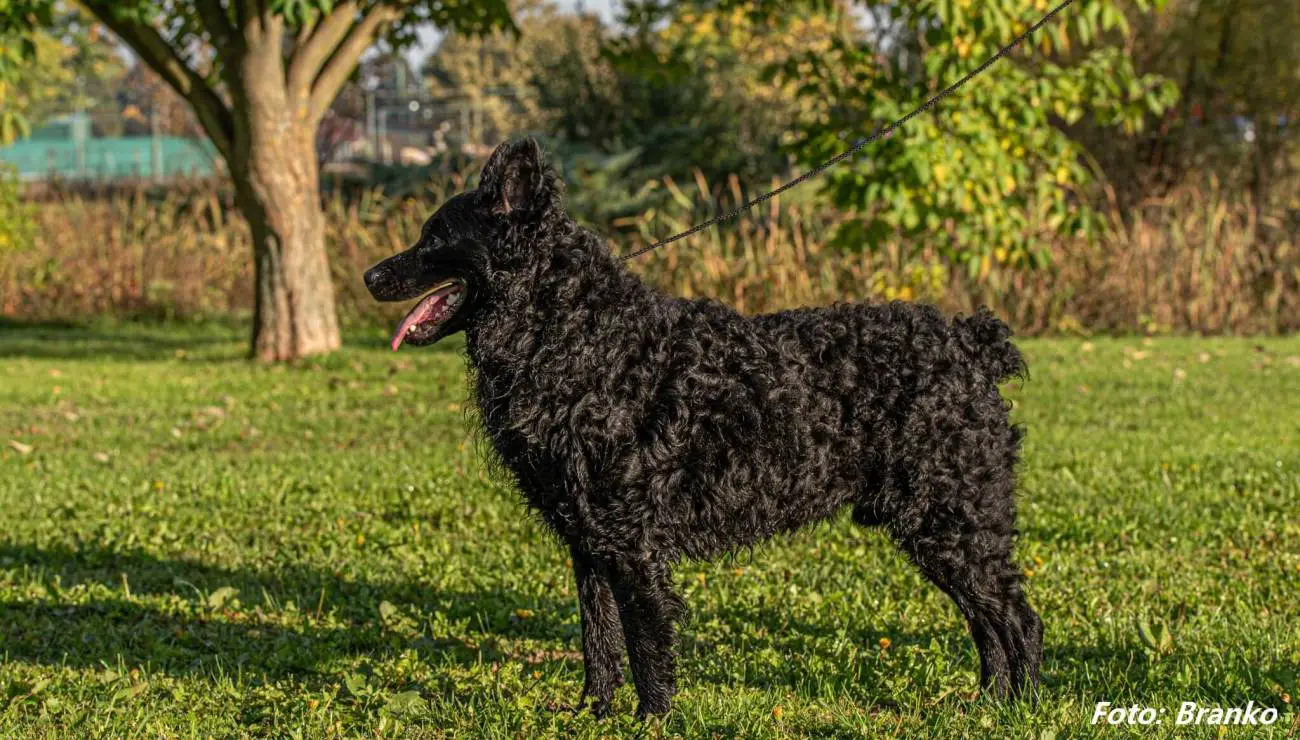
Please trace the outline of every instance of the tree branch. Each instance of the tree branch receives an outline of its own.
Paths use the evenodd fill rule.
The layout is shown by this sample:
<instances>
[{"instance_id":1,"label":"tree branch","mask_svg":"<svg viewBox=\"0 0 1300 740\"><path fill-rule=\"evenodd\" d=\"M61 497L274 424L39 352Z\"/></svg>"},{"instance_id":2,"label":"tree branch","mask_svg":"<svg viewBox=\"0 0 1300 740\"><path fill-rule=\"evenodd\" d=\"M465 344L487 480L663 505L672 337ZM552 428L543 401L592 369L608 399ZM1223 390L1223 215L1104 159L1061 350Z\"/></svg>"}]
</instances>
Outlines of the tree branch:
<instances>
[{"instance_id":1,"label":"tree branch","mask_svg":"<svg viewBox=\"0 0 1300 740\"><path fill-rule=\"evenodd\" d=\"M223 100L165 39L152 27L138 22L117 18L109 0L87 0L84 4L94 15L125 42L171 87L194 108L198 120L218 150L229 161L232 151L233 120L231 112Z\"/></svg>"},{"instance_id":2,"label":"tree branch","mask_svg":"<svg viewBox=\"0 0 1300 740\"><path fill-rule=\"evenodd\" d=\"M245 28L250 24L253 19L260 15L260 9L256 0L231 0L234 5L238 28Z\"/></svg>"},{"instance_id":3,"label":"tree branch","mask_svg":"<svg viewBox=\"0 0 1300 740\"><path fill-rule=\"evenodd\" d=\"M361 21L353 25L325 64L312 85L307 119L314 123L322 117L356 66L361 56L380 34L388 24L401 17L402 10L389 5L378 5L368 10Z\"/></svg>"},{"instance_id":4,"label":"tree branch","mask_svg":"<svg viewBox=\"0 0 1300 740\"><path fill-rule=\"evenodd\" d=\"M310 34L296 46L290 62L288 77L290 99L307 98L311 95L313 84L322 67L353 26L359 6L357 0L347 0L338 5L327 15L320 19Z\"/></svg>"},{"instance_id":5,"label":"tree branch","mask_svg":"<svg viewBox=\"0 0 1300 740\"><path fill-rule=\"evenodd\" d=\"M317 23L320 19L320 15L319 11L309 10L305 19L295 35L294 44L294 54L297 54L298 50L304 46L314 31Z\"/></svg>"},{"instance_id":6,"label":"tree branch","mask_svg":"<svg viewBox=\"0 0 1300 740\"><path fill-rule=\"evenodd\" d=\"M235 35L235 30L226 15L224 10L218 2L201 1L195 4L200 19L212 38L220 56L228 58L229 46Z\"/></svg>"}]
</instances>

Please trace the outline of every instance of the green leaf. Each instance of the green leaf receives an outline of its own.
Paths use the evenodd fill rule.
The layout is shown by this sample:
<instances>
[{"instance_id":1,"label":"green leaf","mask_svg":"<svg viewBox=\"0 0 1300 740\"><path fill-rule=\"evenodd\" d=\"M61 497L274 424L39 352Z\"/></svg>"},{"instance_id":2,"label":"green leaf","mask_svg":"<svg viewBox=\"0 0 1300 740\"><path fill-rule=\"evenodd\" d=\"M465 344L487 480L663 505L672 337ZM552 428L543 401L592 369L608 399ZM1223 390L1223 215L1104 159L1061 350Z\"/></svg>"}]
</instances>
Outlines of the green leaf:
<instances>
[{"instance_id":1,"label":"green leaf","mask_svg":"<svg viewBox=\"0 0 1300 740\"><path fill-rule=\"evenodd\" d=\"M371 695L373 691L369 684L366 676L358 673L353 673L345 677L344 684L351 695L358 698L365 698Z\"/></svg>"},{"instance_id":2,"label":"green leaf","mask_svg":"<svg viewBox=\"0 0 1300 740\"><path fill-rule=\"evenodd\" d=\"M125 701L133 699L145 692L148 688L148 682L142 681L134 685L125 687L115 692L112 698L114 702L119 701Z\"/></svg>"},{"instance_id":3,"label":"green leaf","mask_svg":"<svg viewBox=\"0 0 1300 740\"><path fill-rule=\"evenodd\" d=\"M428 708L428 704L418 691L410 690L391 695L384 704L384 712L399 715L409 715L423 712Z\"/></svg>"}]
</instances>

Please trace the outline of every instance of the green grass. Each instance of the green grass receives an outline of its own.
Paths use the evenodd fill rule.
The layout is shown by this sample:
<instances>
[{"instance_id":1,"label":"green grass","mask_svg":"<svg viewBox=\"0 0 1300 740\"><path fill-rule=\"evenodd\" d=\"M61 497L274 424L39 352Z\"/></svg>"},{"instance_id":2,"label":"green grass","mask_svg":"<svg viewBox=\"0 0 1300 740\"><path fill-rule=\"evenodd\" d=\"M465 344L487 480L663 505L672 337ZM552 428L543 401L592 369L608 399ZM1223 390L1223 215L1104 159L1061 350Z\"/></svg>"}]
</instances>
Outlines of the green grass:
<instances>
[{"instance_id":1,"label":"green grass","mask_svg":"<svg viewBox=\"0 0 1300 740\"><path fill-rule=\"evenodd\" d=\"M0 325L0 736L630 735L1051 736L1085 736L1097 700L1169 709L1159 733L1216 736L1215 728L1174 728L1172 715L1184 700L1235 707L1250 700L1283 710L1266 735L1296 733L1300 632L1300 340L1117 339L1025 341L1033 379L1006 389L1029 433L1022 476L1020 550L1030 597L1047 626L1044 696L1037 710L975 699L977 660L955 607L904 563L884 537L839 520L720 563L683 565L676 574L692 611L683 633L679 694L672 715L646 726L633 720L633 688L621 688L610 720L553 711L580 690L579 618L566 555L521 506L515 491L486 477L463 408L467 385L458 346L388 354L379 335L360 337L337 356L295 367L258 367L242 361L243 335L227 328L65 328Z\"/></svg>"}]
</instances>

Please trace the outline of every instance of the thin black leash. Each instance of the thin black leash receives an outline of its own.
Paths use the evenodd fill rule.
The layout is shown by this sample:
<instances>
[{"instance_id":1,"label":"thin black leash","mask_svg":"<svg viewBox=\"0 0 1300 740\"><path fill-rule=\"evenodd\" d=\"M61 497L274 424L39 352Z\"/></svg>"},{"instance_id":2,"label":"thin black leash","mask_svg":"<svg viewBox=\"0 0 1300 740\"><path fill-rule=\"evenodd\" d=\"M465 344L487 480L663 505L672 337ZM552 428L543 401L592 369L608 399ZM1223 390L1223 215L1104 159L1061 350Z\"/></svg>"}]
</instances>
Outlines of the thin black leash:
<instances>
[{"instance_id":1,"label":"thin black leash","mask_svg":"<svg viewBox=\"0 0 1300 740\"><path fill-rule=\"evenodd\" d=\"M1015 49L1023 41L1050 21L1059 13L1075 1L1065 0L982 64L905 116L877 130L869 136L858 141L849 149L775 189L752 199L732 210L653 244L619 257L620 261L626 261L699 232L720 223L732 220L754 207L818 175L838 163L856 154L865 147L880 138L889 136L896 129L937 104Z\"/></svg>"}]
</instances>

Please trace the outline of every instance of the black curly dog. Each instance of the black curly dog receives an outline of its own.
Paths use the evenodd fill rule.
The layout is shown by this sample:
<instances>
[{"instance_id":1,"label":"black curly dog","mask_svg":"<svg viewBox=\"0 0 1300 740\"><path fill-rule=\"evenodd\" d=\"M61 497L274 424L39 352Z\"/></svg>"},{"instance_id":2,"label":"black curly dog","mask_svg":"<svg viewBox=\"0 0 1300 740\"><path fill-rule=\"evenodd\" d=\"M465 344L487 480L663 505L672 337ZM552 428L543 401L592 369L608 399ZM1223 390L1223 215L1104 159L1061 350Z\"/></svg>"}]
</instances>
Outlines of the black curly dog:
<instances>
[{"instance_id":1,"label":"black curly dog","mask_svg":"<svg viewBox=\"0 0 1300 740\"><path fill-rule=\"evenodd\" d=\"M534 141L528 139L499 147L483 170L478 188L448 200L426 223L417 245L367 270L364 280L376 300L403 302L430 292L401 323L392 342L426 345L463 329L485 435L531 506L571 549L580 602L586 680L579 704L604 715L622 678L622 650L627 650L641 715L666 713L675 690L674 624L685 608L673 589L669 568L682 557L706 559L830 517L848 504L858 525L883 525L921 571L953 600L967 620L980 656L982 684L999 697L1035 692L1041 659L1042 623L1026 601L1012 555L1015 532L1014 475L1021 434L1011 423L997 383L1026 370L1007 327L988 312L948 320L932 307L900 303L801 309L747 319L715 301L675 299L645 284L617 262L602 238L576 225L561 207L562 187Z\"/></svg>"}]
</instances>

